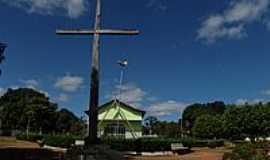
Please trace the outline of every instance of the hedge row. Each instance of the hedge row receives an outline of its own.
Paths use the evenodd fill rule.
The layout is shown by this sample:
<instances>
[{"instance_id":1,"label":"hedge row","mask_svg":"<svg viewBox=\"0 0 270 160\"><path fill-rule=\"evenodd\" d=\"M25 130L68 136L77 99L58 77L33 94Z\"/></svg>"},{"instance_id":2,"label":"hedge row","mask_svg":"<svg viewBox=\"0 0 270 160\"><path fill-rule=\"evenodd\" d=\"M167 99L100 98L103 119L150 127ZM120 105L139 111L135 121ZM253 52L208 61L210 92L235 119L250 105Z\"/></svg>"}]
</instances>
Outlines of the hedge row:
<instances>
[{"instance_id":1,"label":"hedge row","mask_svg":"<svg viewBox=\"0 0 270 160\"><path fill-rule=\"evenodd\" d=\"M191 138L177 139L154 138L129 139L122 139L108 138L106 139L102 139L102 143L109 145L111 148L116 150L123 151L151 152L158 151L167 151L171 150L171 144L174 143L181 143L186 147L207 147L212 148L219 147L224 145L224 141L222 140L199 140ZM68 148L73 144L75 143L75 140L82 139L82 138L76 136L70 135L44 135L34 134L32 133L27 135L25 134L21 134L17 135L17 139L22 140L33 141L35 142L39 140L40 141L44 144L46 145L58 147L63 147Z\"/></svg>"},{"instance_id":2,"label":"hedge row","mask_svg":"<svg viewBox=\"0 0 270 160\"><path fill-rule=\"evenodd\" d=\"M190 147L188 148L195 147L208 147L213 148L220 147L224 145L224 141L222 140L198 140L187 138L189 139L170 139L150 138L152 139L146 138L148 139L138 139L134 140L130 139L131 140L123 139L103 139L103 143L110 145L112 149L118 150L121 151L135 151L139 152L143 151L146 152L163 151L167 151L171 150L171 144L174 143L181 143L186 147Z\"/></svg>"},{"instance_id":3,"label":"hedge row","mask_svg":"<svg viewBox=\"0 0 270 160\"><path fill-rule=\"evenodd\" d=\"M50 136L45 136L43 140L44 144L51 146L60 147L69 148L73 143L74 145L76 138L77 140L77 137L69 135L48 135Z\"/></svg>"},{"instance_id":4,"label":"hedge row","mask_svg":"<svg viewBox=\"0 0 270 160\"><path fill-rule=\"evenodd\" d=\"M34 142L41 141L42 143L43 144L56 147L62 147L67 148L71 146L71 145L75 143L75 140L81 139L83 139L77 136L69 135L41 135L33 133L31 133L27 135L26 133L23 133L21 134L16 135L16 139L21 140L31 141Z\"/></svg>"},{"instance_id":5,"label":"hedge row","mask_svg":"<svg viewBox=\"0 0 270 160\"><path fill-rule=\"evenodd\" d=\"M167 139L168 140L162 139L135 139L137 140L129 139L107 139L103 140L103 143L107 144L113 149L120 151L138 151L136 152L147 151L151 152L154 151L163 151L170 150L170 147L171 143L176 143L178 142L174 141Z\"/></svg>"}]
</instances>

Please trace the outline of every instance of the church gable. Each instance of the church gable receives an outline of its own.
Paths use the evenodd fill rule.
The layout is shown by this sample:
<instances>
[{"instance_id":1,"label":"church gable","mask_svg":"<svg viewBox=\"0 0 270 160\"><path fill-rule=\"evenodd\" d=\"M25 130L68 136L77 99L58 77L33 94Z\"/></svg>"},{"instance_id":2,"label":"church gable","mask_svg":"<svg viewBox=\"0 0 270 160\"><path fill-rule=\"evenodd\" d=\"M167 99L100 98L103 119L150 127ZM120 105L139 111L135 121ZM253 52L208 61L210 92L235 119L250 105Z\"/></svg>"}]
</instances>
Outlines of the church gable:
<instances>
[{"instance_id":1,"label":"church gable","mask_svg":"<svg viewBox=\"0 0 270 160\"><path fill-rule=\"evenodd\" d=\"M142 121L144 116L145 112L137 109L126 104L117 100L114 100L110 102L105 104L100 107L99 108L99 114L98 119L100 120L104 120L108 121L113 120L119 120L138 121Z\"/></svg>"}]
</instances>

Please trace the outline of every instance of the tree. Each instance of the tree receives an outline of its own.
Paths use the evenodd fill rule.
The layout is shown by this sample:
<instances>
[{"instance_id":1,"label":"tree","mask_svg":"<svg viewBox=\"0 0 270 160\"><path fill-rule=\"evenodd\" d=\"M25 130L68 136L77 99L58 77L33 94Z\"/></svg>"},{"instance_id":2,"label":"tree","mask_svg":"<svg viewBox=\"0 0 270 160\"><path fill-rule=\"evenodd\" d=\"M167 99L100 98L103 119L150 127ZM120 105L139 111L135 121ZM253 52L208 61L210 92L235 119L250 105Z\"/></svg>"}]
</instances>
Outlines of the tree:
<instances>
[{"instance_id":1,"label":"tree","mask_svg":"<svg viewBox=\"0 0 270 160\"><path fill-rule=\"evenodd\" d=\"M189 106L184 110L183 115L183 123L184 127L188 130L191 130L197 117L198 117L202 115L207 114L207 112L205 108L203 107L206 107L202 104L194 104Z\"/></svg>"},{"instance_id":2,"label":"tree","mask_svg":"<svg viewBox=\"0 0 270 160\"><path fill-rule=\"evenodd\" d=\"M0 98L0 118L2 121L2 127L7 129L12 130L16 129L24 131L41 132L48 133L59 132L63 133L64 131L69 132L74 132L78 133L83 127L83 122L67 109L63 109L58 112L57 109L57 104L50 102L48 97L42 93L39 92L32 89L25 88L21 88L15 90L9 89L5 95Z\"/></svg>"},{"instance_id":3,"label":"tree","mask_svg":"<svg viewBox=\"0 0 270 160\"><path fill-rule=\"evenodd\" d=\"M244 127L242 122L244 118L243 117L243 111L242 107L238 106L231 106L224 114L224 119L225 123L224 124L224 128L226 128L224 136L227 138L232 139L237 139L244 138L243 133L243 127Z\"/></svg>"},{"instance_id":4,"label":"tree","mask_svg":"<svg viewBox=\"0 0 270 160\"><path fill-rule=\"evenodd\" d=\"M203 115L202 115L196 119L194 127L192 128L192 132L195 137L201 138L212 139L221 138L223 134L223 120L222 116Z\"/></svg>"},{"instance_id":5,"label":"tree","mask_svg":"<svg viewBox=\"0 0 270 160\"><path fill-rule=\"evenodd\" d=\"M83 125L82 121L71 112L69 110L65 109L61 109L57 114L56 128L57 132L61 133L65 133L72 132L76 134L78 134L79 131L80 133L80 129L83 129Z\"/></svg>"},{"instance_id":6,"label":"tree","mask_svg":"<svg viewBox=\"0 0 270 160\"><path fill-rule=\"evenodd\" d=\"M249 137L253 140L257 137L261 137L259 136L265 137L270 135L270 105L269 103L265 104L260 103L256 104L247 104L240 106L233 106L229 108L228 109L224 114L224 119L225 121L224 126L226 130L225 134L227 138L234 139L242 139L248 137Z\"/></svg>"},{"instance_id":7,"label":"tree","mask_svg":"<svg viewBox=\"0 0 270 160\"><path fill-rule=\"evenodd\" d=\"M226 105L222 102L216 101L216 102L204 104L201 104L197 103L189 106L184 110L183 115L183 123L184 127L188 130L190 130L192 129L197 118L203 115L216 115L214 114L222 115L224 112L226 108Z\"/></svg>"},{"instance_id":8,"label":"tree","mask_svg":"<svg viewBox=\"0 0 270 160\"><path fill-rule=\"evenodd\" d=\"M180 138L181 136L181 130L179 125L177 125L179 124L175 122L159 121L153 125L153 133L154 133L161 137L170 138Z\"/></svg>"},{"instance_id":9,"label":"tree","mask_svg":"<svg viewBox=\"0 0 270 160\"><path fill-rule=\"evenodd\" d=\"M40 93L32 89L24 88L14 90L9 88L5 95L0 98L0 112L2 123L2 127L5 128L15 130L13 129L25 130L31 126L31 131L41 131L48 132L53 129L55 124L51 122L55 122L55 113L57 109L57 104L51 103L48 98L42 93Z\"/></svg>"},{"instance_id":10,"label":"tree","mask_svg":"<svg viewBox=\"0 0 270 160\"><path fill-rule=\"evenodd\" d=\"M153 133L153 128L156 123L157 125L158 119L157 118L153 116L148 116L150 117L145 118L144 123L146 127L149 131L149 134L152 135Z\"/></svg>"},{"instance_id":11,"label":"tree","mask_svg":"<svg viewBox=\"0 0 270 160\"><path fill-rule=\"evenodd\" d=\"M69 133L80 134L84 127L84 122L75 115L70 111L66 109L57 110L57 104L50 102L49 98L44 94L29 88L21 88L19 89L9 89L5 95L0 98L0 119L2 123L2 128L6 130L18 130L30 132L51 133L56 133L54 132L63 133Z\"/></svg>"},{"instance_id":12,"label":"tree","mask_svg":"<svg viewBox=\"0 0 270 160\"><path fill-rule=\"evenodd\" d=\"M170 138L177 138L181 136L181 131L179 124L175 122L159 121L156 117L150 116L144 120L145 127L144 129L148 130L144 133L152 135L153 134L157 135L161 137Z\"/></svg>"}]
</instances>

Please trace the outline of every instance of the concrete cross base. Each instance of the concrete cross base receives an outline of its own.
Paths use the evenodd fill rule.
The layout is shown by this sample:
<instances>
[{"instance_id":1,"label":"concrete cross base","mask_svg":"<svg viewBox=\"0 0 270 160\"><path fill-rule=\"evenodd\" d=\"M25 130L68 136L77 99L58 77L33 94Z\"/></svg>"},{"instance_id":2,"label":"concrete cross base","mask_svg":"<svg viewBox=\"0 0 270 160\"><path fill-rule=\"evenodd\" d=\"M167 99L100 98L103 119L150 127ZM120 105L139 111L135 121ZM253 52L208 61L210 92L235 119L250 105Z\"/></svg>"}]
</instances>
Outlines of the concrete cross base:
<instances>
[{"instance_id":1,"label":"concrete cross base","mask_svg":"<svg viewBox=\"0 0 270 160\"><path fill-rule=\"evenodd\" d=\"M110 149L110 147L106 145L101 145L101 144L99 145L93 145L86 148L80 147L73 147L72 149L68 150L66 159L69 160L123 160L125 159L123 154L117 151Z\"/></svg>"}]
</instances>

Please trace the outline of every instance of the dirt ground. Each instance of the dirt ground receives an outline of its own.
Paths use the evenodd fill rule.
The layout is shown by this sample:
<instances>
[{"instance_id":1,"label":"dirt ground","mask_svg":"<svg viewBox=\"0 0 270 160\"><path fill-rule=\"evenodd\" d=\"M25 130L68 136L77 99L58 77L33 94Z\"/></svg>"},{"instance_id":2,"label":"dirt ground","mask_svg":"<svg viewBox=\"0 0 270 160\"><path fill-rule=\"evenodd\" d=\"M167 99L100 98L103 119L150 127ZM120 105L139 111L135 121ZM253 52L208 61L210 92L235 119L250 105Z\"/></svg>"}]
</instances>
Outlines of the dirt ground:
<instances>
[{"instance_id":1,"label":"dirt ground","mask_svg":"<svg viewBox=\"0 0 270 160\"><path fill-rule=\"evenodd\" d=\"M0 148L40 148L38 144L36 143L29 142L25 141L16 140L16 138L10 137L0 137Z\"/></svg>"},{"instance_id":2,"label":"dirt ground","mask_svg":"<svg viewBox=\"0 0 270 160\"><path fill-rule=\"evenodd\" d=\"M217 149L199 148L195 148L191 150L194 152L184 155L176 156L178 155L172 156L153 156L155 157L149 156L135 156L129 157L129 160L222 160L223 154L229 151L222 148Z\"/></svg>"}]
</instances>

